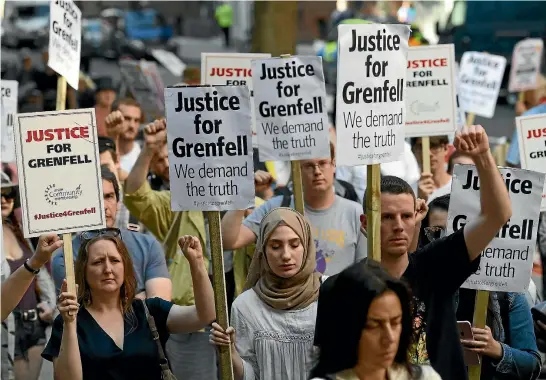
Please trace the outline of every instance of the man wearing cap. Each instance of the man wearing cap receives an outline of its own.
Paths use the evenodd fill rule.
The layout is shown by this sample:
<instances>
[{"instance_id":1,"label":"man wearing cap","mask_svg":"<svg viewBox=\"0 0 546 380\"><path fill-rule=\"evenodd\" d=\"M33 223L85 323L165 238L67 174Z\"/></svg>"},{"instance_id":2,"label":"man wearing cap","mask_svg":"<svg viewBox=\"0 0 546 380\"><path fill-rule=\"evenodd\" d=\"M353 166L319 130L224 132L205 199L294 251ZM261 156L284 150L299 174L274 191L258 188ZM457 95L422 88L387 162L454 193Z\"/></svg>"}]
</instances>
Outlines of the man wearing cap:
<instances>
[{"instance_id":1,"label":"man wearing cap","mask_svg":"<svg viewBox=\"0 0 546 380\"><path fill-rule=\"evenodd\" d=\"M112 111L112 106L116 99L116 89L111 78L107 77L103 77L96 80L95 101L96 99L95 108L95 112L98 131L98 136L108 136L107 130L105 122L106 118Z\"/></svg>"},{"instance_id":2,"label":"man wearing cap","mask_svg":"<svg viewBox=\"0 0 546 380\"><path fill-rule=\"evenodd\" d=\"M115 228L117 211L119 207L120 190L116 175L104 165L101 169L105 213L106 217L106 230L87 231L88 234L112 234L120 236L131 256L137 280L137 297L142 298L159 297L166 300L171 300L172 286L162 247L153 237L125 228L120 229ZM64 251L60 248L52 261L52 272L57 294L60 294L62 283L66 276L64 261ZM72 241L74 260L77 259L81 243L79 234L76 234Z\"/></svg>"}]
</instances>

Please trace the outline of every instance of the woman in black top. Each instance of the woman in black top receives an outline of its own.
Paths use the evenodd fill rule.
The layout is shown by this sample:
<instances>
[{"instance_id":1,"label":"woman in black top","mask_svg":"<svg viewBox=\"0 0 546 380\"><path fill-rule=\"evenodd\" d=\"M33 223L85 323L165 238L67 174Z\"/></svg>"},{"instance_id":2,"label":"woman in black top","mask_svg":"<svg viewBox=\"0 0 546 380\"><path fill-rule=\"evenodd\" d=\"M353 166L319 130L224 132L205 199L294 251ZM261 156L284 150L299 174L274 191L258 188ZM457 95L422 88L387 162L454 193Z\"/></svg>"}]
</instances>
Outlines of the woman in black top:
<instances>
[{"instance_id":1,"label":"woman in black top","mask_svg":"<svg viewBox=\"0 0 546 380\"><path fill-rule=\"evenodd\" d=\"M161 380L158 350L147 321L142 301L135 298L136 280L130 256L117 229L110 229L86 232L80 236L83 240L75 266L75 275L78 288L77 295L66 291L65 279L58 307L61 314L55 321L51 338L42 355L46 360L53 361L56 380L116 380L129 379ZM152 298L145 301L151 315L155 321L163 348L170 333L194 332L210 324L215 318L213 291L203 259L202 249L198 239L190 236L184 236L178 242L190 265L195 295L195 306L178 306L159 298Z\"/></svg>"}]
</instances>

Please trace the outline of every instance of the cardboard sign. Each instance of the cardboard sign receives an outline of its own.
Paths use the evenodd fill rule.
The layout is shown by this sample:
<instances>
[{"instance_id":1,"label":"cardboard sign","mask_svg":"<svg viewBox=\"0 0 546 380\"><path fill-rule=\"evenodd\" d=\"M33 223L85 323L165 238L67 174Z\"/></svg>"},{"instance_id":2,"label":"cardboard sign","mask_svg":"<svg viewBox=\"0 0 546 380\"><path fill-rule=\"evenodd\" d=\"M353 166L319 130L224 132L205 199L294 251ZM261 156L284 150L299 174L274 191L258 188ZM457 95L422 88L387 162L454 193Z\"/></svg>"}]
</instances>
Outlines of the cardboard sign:
<instances>
[{"instance_id":1,"label":"cardboard sign","mask_svg":"<svg viewBox=\"0 0 546 380\"><path fill-rule=\"evenodd\" d=\"M173 53L169 51L162 49L152 49L151 52L152 56L158 61L170 72L175 76L181 78L187 65L177 56Z\"/></svg>"},{"instance_id":2,"label":"cardboard sign","mask_svg":"<svg viewBox=\"0 0 546 380\"><path fill-rule=\"evenodd\" d=\"M521 168L546 173L546 114L540 114L516 118L516 127L518 131L518 137ZM542 195L541 211L546 211L546 183Z\"/></svg>"},{"instance_id":3,"label":"cardboard sign","mask_svg":"<svg viewBox=\"0 0 546 380\"><path fill-rule=\"evenodd\" d=\"M325 82L322 67L322 59L318 57L293 56L289 58L275 58L252 60L252 74L255 90L255 110L257 129L260 161L276 160L283 161L299 160L330 157L329 138L329 129L326 98Z\"/></svg>"},{"instance_id":4,"label":"cardboard sign","mask_svg":"<svg viewBox=\"0 0 546 380\"><path fill-rule=\"evenodd\" d=\"M488 246L481 254L480 268L466 280L462 287L471 289L508 292L523 292L528 288L532 268L537 236L539 215L539 208L545 175L541 173L519 169L501 168L500 171L508 190L512 206L512 217L499 231L496 236ZM450 234L479 217L480 211L480 185L476 168L472 165L456 165L453 172L452 187L448 217L447 233Z\"/></svg>"},{"instance_id":5,"label":"cardboard sign","mask_svg":"<svg viewBox=\"0 0 546 380\"><path fill-rule=\"evenodd\" d=\"M32 237L47 233L66 233L105 228L106 222L104 207L96 122L94 109L78 109L76 110L17 114L15 131L18 175L25 237Z\"/></svg>"},{"instance_id":6,"label":"cardboard sign","mask_svg":"<svg viewBox=\"0 0 546 380\"><path fill-rule=\"evenodd\" d=\"M201 53L201 83L209 85L245 85L250 89L252 120L252 142L254 148L258 146L256 126L253 86L251 65L253 59L270 58L272 54L258 53Z\"/></svg>"},{"instance_id":7,"label":"cardboard sign","mask_svg":"<svg viewBox=\"0 0 546 380\"><path fill-rule=\"evenodd\" d=\"M167 127L168 133L170 182L171 186L171 208L175 211L197 210L206 211L216 211L246 209L253 206L255 201L253 160L251 138L250 94L247 86L189 86L165 89Z\"/></svg>"},{"instance_id":8,"label":"cardboard sign","mask_svg":"<svg viewBox=\"0 0 546 380\"><path fill-rule=\"evenodd\" d=\"M492 118L494 114L506 64L506 58L501 56L491 55L486 53L474 52L465 52L462 57L459 77L460 85L459 99L462 108L465 112L488 118Z\"/></svg>"},{"instance_id":9,"label":"cardboard sign","mask_svg":"<svg viewBox=\"0 0 546 380\"><path fill-rule=\"evenodd\" d=\"M463 128L466 124L466 115L464 111L462 110L460 102L460 95L459 97L460 91L459 69L459 66L457 62L455 62L455 84L457 99L457 120L456 125L458 129Z\"/></svg>"},{"instance_id":10,"label":"cardboard sign","mask_svg":"<svg viewBox=\"0 0 546 380\"><path fill-rule=\"evenodd\" d=\"M165 110L162 92L159 89L148 69L149 67L145 61L140 62L132 60L125 59L119 61L122 82L125 87L125 91L120 91L122 94L126 92L136 99L143 109L147 122L163 117Z\"/></svg>"},{"instance_id":11,"label":"cardboard sign","mask_svg":"<svg viewBox=\"0 0 546 380\"><path fill-rule=\"evenodd\" d=\"M18 102L18 81L2 80L1 84L1 158L2 162L15 162L15 150L14 127L14 117L17 112Z\"/></svg>"},{"instance_id":12,"label":"cardboard sign","mask_svg":"<svg viewBox=\"0 0 546 380\"><path fill-rule=\"evenodd\" d=\"M76 90L78 89L80 68L81 46L82 13L72 0L64 1L50 1L50 8L49 56L48 62L48 66L60 75L66 78L68 84Z\"/></svg>"},{"instance_id":13,"label":"cardboard sign","mask_svg":"<svg viewBox=\"0 0 546 380\"><path fill-rule=\"evenodd\" d=\"M406 113L405 136L410 137L445 135L455 132L457 124L456 73L454 51L454 45L443 45L411 47L408 52L408 66L406 96Z\"/></svg>"},{"instance_id":14,"label":"cardboard sign","mask_svg":"<svg viewBox=\"0 0 546 380\"><path fill-rule=\"evenodd\" d=\"M509 92L519 92L536 89L537 85L538 76L540 73L540 69L544 44L542 39L527 39L517 43L514 48L511 65L511 68L509 80Z\"/></svg>"},{"instance_id":15,"label":"cardboard sign","mask_svg":"<svg viewBox=\"0 0 546 380\"><path fill-rule=\"evenodd\" d=\"M337 137L337 146L344 149L337 149L336 164L340 166L350 166L376 164L396 161L402 158L404 150L404 131L406 119L405 93L406 85L408 44L410 29L408 25L354 24L338 25L338 66L336 127Z\"/></svg>"}]
</instances>

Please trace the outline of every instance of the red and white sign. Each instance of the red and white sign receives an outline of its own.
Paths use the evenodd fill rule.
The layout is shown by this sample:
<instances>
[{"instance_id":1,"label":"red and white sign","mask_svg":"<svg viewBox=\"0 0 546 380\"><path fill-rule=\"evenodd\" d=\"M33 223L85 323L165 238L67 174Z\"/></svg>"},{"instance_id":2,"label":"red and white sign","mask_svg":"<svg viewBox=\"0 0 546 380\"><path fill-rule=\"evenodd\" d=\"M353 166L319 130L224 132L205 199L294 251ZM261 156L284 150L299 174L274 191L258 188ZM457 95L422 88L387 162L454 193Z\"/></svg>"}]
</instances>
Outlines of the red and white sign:
<instances>
[{"instance_id":1,"label":"red and white sign","mask_svg":"<svg viewBox=\"0 0 546 380\"><path fill-rule=\"evenodd\" d=\"M258 53L201 53L201 83L208 85L246 85L250 91L250 106L252 114L252 145L257 148L257 141L256 126L254 112L254 99L251 66L252 59L270 58L272 54Z\"/></svg>"},{"instance_id":2,"label":"red and white sign","mask_svg":"<svg viewBox=\"0 0 546 380\"><path fill-rule=\"evenodd\" d=\"M32 237L47 233L67 233L104 228L106 224L103 196L96 121L94 109L77 109L75 110L16 114L15 134L16 153L23 221L24 237Z\"/></svg>"},{"instance_id":3,"label":"red and white sign","mask_svg":"<svg viewBox=\"0 0 546 380\"><path fill-rule=\"evenodd\" d=\"M518 131L518 138L521 166L522 168L543 173L546 173L546 114L535 115L519 117L516 118L516 127ZM546 211L546 183L542 195L541 211Z\"/></svg>"},{"instance_id":4,"label":"red and white sign","mask_svg":"<svg viewBox=\"0 0 546 380\"><path fill-rule=\"evenodd\" d=\"M542 39L525 39L516 44L513 52L509 82L509 92L519 92L536 89L537 85L538 76L540 73L540 69L544 44Z\"/></svg>"},{"instance_id":5,"label":"red and white sign","mask_svg":"<svg viewBox=\"0 0 546 380\"><path fill-rule=\"evenodd\" d=\"M454 48L452 44L443 45L410 47L408 53L408 71L406 77L406 114L405 133L406 137L418 137L453 134L457 126L456 70L455 63Z\"/></svg>"}]
</instances>

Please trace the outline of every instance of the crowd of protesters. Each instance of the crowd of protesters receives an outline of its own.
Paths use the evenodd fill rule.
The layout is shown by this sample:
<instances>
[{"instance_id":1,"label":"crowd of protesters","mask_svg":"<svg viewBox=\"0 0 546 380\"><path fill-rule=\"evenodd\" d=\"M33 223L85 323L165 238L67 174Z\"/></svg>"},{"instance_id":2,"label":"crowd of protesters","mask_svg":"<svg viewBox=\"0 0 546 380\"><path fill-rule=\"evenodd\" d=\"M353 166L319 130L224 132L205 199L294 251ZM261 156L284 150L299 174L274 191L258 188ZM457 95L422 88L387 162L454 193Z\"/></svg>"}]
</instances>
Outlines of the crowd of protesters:
<instances>
[{"instance_id":1,"label":"crowd of protesters","mask_svg":"<svg viewBox=\"0 0 546 380\"><path fill-rule=\"evenodd\" d=\"M381 264L368 259L366 230L369 216L365 214L366 167L336 167L335 127L331 128L330 157L300 161L306 216L295 211L289 167L283 162L255 163L256 203L253 209L226 212L222 219L224 269L230 324L226 329L216 322L212 280L210 240L207 215L199 211L171 211L171 203L166 121L161 118L143 127L145 118L140 104L132 98L117 99L117 87L109 77L92 82L82 74L78 91L68 90L67 108L94 107L97 120L106 228L74 234L72 241L77 292L68 292L62 243L58 235L44 235L37 239L25 239L22 232L16 170L12 162L1 164L3 237L2 258L2 380L38 380L43 359L53 362L56 380L167 379L173 375L180 380L220 379L217 346L230 347L235 379L290 380L326 379L339 380L467 379L468 373L465 351L482 357L482 380L531 380L539 378L542 365L541 351L546 349L546 324L533 320L531 309L542 297L532 283L527 294L490 292L486 328L472 328L474 340L461 339L456 321L473 321L475 292L460 287L479 266L481 253L512 215L510 199L492 154L486 132L481 126L466 126L455 135L430 138L431 173L421 172L421 139L406 141L404 159L381 166ZM475 164L480 179L481 216L453 234L445 236L453 170L455 164ZM36 83L19 106L21 113L55 109L56 75L51 71L36 72L23 51L24 70L18 76L19 84ZM540 89L527 93L524 103L517 103L517 114L546 113L546 81L542 80ZM537 246L546 264L546 215L541 215ZM517 167L517 137L506 161Z\"/></svg>"}]
</instances>

